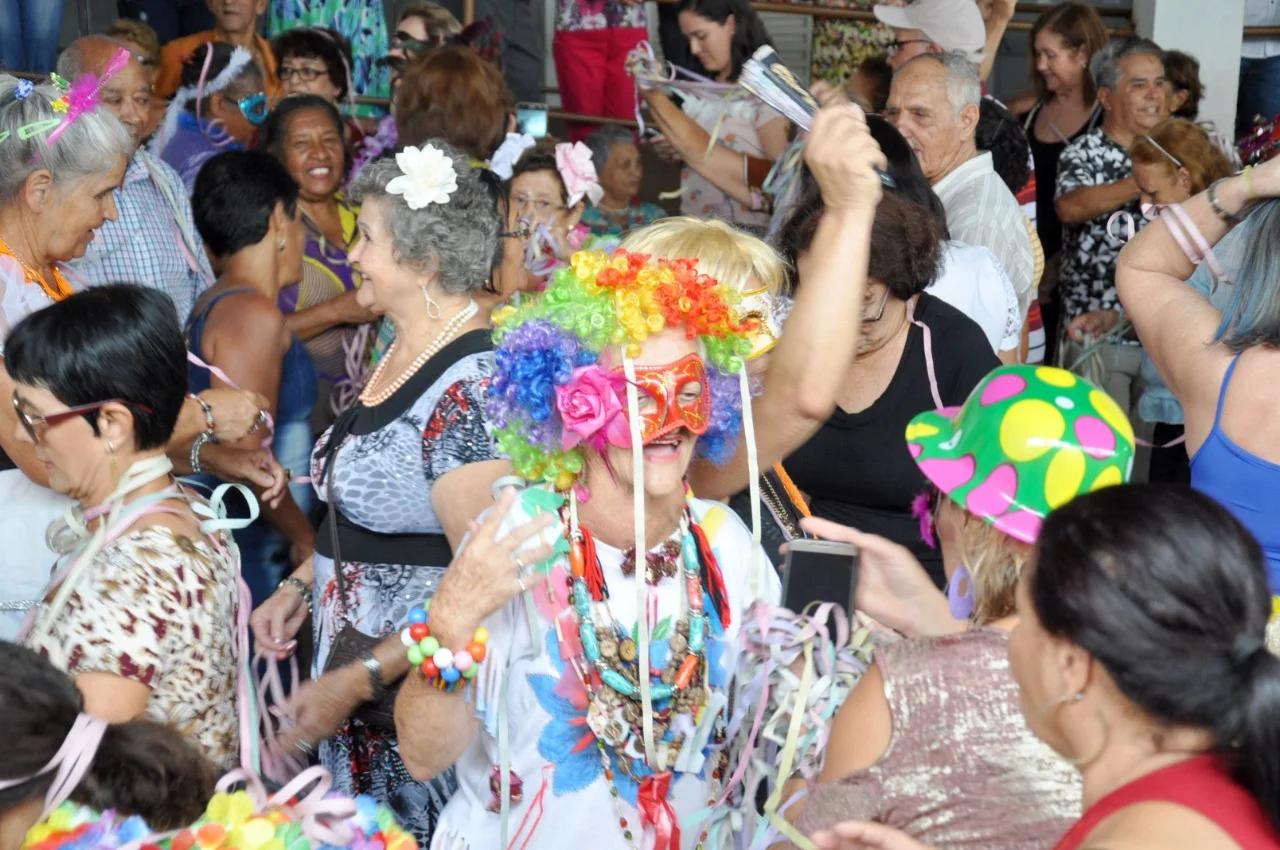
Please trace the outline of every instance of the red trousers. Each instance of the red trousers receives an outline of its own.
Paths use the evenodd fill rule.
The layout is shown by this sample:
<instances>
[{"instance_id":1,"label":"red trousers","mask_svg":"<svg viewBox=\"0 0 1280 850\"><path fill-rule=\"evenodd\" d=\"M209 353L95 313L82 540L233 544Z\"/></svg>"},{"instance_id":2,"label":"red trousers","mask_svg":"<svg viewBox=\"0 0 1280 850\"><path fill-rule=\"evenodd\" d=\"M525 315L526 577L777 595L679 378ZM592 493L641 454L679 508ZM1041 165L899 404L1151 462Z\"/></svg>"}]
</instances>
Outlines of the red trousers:
<instances>
[{"instance_id":1,"label":"red trousers","mask_svg":"<svg viewBox=\"0 0 1280 850\"><path fill-rule=\"evenodd\" d=\"M635 93L633 80L625 71L626 56L637 44L647 38L647 30L637 27L626 27L577 32L557 31L553 41L553 52L562 107L565 112L596 116L635 118ZM568 123L569 139L574 142L582 140L599 125L582 123Z\"/></svg>"}]
</instances>

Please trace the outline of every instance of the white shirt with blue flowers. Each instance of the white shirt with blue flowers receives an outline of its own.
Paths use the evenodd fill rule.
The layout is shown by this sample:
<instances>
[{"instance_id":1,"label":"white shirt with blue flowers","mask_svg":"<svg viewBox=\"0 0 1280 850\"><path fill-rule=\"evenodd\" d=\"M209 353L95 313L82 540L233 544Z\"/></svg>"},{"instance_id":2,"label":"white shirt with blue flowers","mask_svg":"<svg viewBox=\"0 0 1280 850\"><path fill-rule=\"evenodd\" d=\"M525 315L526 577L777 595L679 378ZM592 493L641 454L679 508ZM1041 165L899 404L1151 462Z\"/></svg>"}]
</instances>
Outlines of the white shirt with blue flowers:
<instances>
[{"instance_id":1,"label":"white shirt with blue flowers","mask_svg":"<svg viewBox=\"0 0 1280 850\"><path fill-rule=\"evenodd\" d=\"M568 563L564 544L552 562L551 579L532 593L533 637L524 599L518 599L487 621L490 652L480 678L487 682L505 681L510 766L521 786L510 807L508 844L525 850L623 850L627 847L595 738L585 719L589 696L571 664L563 657L554 622L560 616L561 634L572 634L574 622L568 600ZM489 850L501 847L501 820L491 782L500 760L496 721L496 687L481 685L479 692L491 709L482 729L456 764L458 789L443 812L431 845L434 850ZM752 537L737 515L718 502L689 499L693 518L703 529L724 575L731 620L719 635L708 634L706 654L712 688L723 692L731 686L739 655L737 635L751 601ZM681 848L694 848L703 829L689 819L708 806L712 789L709 758L702 773L675 773L668 798L681 824ZM634 634L637 611L634 578L622 575L623 552L596 540L597 552L611 596L609 605L614 619ZM661 669L668 659L668 637L683 611L680 577L662 579L656 587L657 614L651 623L651 667ZM612 749L608 749L621 808L636 847L652 846L652 837L643 835L636 807L638 786L619 769ZM529 488L504 520L503 530L525 524L541 510L556 510L562 499L542 488ZM780 601L780 581L761 550L761 597L773 605ZM564 541L564 526L556 522L544 534L544 542Z\"/></svg>"}]
</instances>

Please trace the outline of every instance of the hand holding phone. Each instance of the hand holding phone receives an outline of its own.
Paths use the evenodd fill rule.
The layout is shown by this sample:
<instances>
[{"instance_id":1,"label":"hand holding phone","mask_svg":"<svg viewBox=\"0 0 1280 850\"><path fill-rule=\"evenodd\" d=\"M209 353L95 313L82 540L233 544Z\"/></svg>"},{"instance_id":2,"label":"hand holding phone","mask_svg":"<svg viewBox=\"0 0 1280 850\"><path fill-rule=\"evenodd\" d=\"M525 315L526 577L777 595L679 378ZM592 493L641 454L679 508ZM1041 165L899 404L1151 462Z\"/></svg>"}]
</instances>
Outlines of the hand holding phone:
<instances>
[{"instance_id":1,"label":"hand holding phone","mask_svg":"<svg viewBox=\"0 0 1280 850\"><path fill-rule=\"evenodd\" d=\"M859 570L859 551L852 543L828 540L795 539L788 543L783 572L783 606L799 614L813 603L836 603L843 608L846 616L851 616L855 609Z\"/></svg>"}]
</instances>

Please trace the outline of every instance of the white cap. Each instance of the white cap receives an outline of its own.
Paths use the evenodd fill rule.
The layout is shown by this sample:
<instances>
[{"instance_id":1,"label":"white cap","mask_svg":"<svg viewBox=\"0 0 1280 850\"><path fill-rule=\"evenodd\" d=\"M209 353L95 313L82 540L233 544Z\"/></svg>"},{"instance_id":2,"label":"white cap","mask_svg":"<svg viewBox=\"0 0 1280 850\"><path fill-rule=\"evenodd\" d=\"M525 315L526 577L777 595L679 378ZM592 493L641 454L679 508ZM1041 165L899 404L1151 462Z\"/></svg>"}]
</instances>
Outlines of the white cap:
<instances>
[{"instance_id":1,"label":"white cap","mask_svg":"<svg viewBox=\"0 0 1280 850\"><path fill-rule=\"evenodd\" d=\"M960 53L975 64L983 60L986 35L981 13L975 0L916 0L905 7L882 5L874 5L874 13L878 20L895 29L917 29L945 51Z\"/></svg>"}]
</instances>

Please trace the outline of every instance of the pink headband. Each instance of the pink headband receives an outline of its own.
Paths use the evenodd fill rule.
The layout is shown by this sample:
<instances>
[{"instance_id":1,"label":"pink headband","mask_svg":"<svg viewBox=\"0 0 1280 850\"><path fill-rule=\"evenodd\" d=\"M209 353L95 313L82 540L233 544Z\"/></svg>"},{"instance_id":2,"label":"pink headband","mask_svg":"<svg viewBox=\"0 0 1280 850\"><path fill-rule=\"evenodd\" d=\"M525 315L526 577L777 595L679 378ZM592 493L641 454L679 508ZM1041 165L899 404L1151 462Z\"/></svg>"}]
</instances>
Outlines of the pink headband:
<instances>
[{"instance_id":1,"label":"pink headband","mask_svg":"<svg viewBox=\"0 0 1280 850\"><path fill-rule=\"evenodd\" d=\"M46 139L46 144L51 147L65 131L83 114L92 110L99 104L99 95L103 86L128 63L131 55L127 48L122 47L117 50L113 57L104 68L100 77L91 73L80 76L54 108L66 113L60 124L54 129Z\"/></svg>"},{"instance_id":2,"label":"pink headband","mask_svg":"<svg viewBox=\"0 0 1280 850\"><path fill-rule=\"evenodd\" d=\"M82 712L77 717L60 748L51 760L37 772L25 777L0 781L0 790L23 784L56 769L57 773L47 793L41 821L68 799L90 768L104 734L109 724L105 721Z\"/></svg>"}]
</instances>

